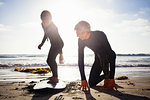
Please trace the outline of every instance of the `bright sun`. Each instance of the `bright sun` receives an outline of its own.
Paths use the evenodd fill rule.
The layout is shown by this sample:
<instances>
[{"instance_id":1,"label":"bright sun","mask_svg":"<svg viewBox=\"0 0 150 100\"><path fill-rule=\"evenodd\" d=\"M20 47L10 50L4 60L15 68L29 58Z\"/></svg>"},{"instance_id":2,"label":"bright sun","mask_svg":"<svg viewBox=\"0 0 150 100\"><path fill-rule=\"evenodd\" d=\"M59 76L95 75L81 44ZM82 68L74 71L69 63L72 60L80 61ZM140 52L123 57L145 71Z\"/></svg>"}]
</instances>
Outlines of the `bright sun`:
<instances>
[{"instance_id":1,"label":"bright sun","mask_svg":"<svg viewBox=\"0 0 150 100\"><path fill-rule=\"evenodd\" d=\"M75 55L77 55L78 49L78 41L77 43L78 38L77 38L75 30L74 32L74 27L79 21L83 20L87 20L87 9L84 5L82 1L77 0L75 1L67 0L63 1L65 0L61 1L55 1L54 3L50 1L43 6L43 8L44 10L46 5L47 10L49 10L52 14L52 19L54 23L55 23L58 28L59 33L61 36L64 42L64 46L63 50L64 56ZM49 5L52 4L51 6Z\"/></svg>"},{"instance_id":2,"label":"bright sun","mask_svg":"<svg viewBox=\"0 0 150 100\"><path fill-rule=\"evenodd\" d=\"M78 45L77 40L78 38L76 36L76 32L75 34L74 28L75 24L79 21L79 16L77 16L82 14L77 14L80 12L78 11L79 9L80 8L76 9L74 8L76 7L72 7L72 5L68 3L62 2L59 1L59 4L57 4L52 12L52 14L53 20L57 27L58 27L59 33L61 36L64 42L64 44L65 44L63 49L64 55L76 55L77 53L77 43ZM74 5L76 5L75 2Z\"/></svg>"}]
</instances>

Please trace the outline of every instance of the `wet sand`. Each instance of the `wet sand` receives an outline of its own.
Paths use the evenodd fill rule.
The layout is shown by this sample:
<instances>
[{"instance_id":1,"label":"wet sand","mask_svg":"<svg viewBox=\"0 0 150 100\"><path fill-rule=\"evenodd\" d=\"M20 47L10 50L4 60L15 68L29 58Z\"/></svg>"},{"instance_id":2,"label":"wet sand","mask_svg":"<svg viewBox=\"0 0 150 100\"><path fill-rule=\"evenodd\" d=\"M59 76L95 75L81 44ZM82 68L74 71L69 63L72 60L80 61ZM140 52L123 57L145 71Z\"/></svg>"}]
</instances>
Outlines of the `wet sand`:
<instances>
[{"instance_id":1,"label":"wet sand","mask_svg":"<svg viewBox=\"0 0 150 100\"><path fill-rule=\"evenodd\" d=\"M54 90L50 89L34 91L33 88L34 84L36 84L36 81L32 82L34 81L29 82L29 81L14 82L6 81L1 81L0 84L0 100L121 100L150 100L150 77L140 77L132 78L130 76L128 80L116 80L116 84L118 88L118 91L100 91L100 88L103 84L103 82L99 83L96 87L90 88L90 91L82 91L78 89L79 87L79 85L75 82L68 83L66 88L62 90ZM129 81L134 84L129 84L128 85Z\"/></svg>"}]
</instances>

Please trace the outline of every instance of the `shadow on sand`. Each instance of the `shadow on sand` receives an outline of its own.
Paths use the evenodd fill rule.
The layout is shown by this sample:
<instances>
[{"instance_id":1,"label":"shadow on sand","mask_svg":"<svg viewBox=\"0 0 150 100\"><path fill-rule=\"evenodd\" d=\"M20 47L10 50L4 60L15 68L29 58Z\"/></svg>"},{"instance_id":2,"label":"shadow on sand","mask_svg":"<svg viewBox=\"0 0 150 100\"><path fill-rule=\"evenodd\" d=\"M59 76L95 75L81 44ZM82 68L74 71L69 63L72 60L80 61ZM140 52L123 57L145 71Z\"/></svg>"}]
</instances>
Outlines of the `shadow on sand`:
<instances>
[{"instance_id":1,"label":"shadow on sand","mask_svg":"<svg viewBox=\"0 0 150 100\"><path fill-rule=\"evenodd\" d=\"M103 86L98 86L91 88L94 89L100 92L100 93L104 92L102 93L108 94L117 98L121 100L130 100L128 99L133 100L150 100L150 98L146 98L148 97L134 95L123 93L117 90L118 91L113 90L115 91L107 91L101 90L99 89ZM124 87L116 86L119 88L123 88Z\"/></svg>"},{"instance_id":2,"label":"shadow on sand","mask_svg":"<svg viewBox=\"0 0 150 100\"><path fill-rule=\"evenodd\" d=\"M86 98L86 100L97 100L92 96L90 91L84 91Z\"/></svg>"},{"instance_id":3,"label":"shadow on sand","mask_svg":"<svg viewBox=\"0 0 150 100\"><path fill-rule=\"evenodd\" d=\"M28 87L27 87L23 89L27 89L27 91L31 94L33 94L33 96L31 100L48 100L54 95L63 91L65 90L63 89L52 89L48 88L35 90L33 88L35 84L29 84ZM62 96L60 94L60 96L55 98L54 100L63 100Z\"/></svg>"},{"instance_id":4,"label":"shadow on sand","mask_svg":"<svg viewBox=\"0 0 150 100\"><path fill-rule=\"evenodd\" d=\"M65 89L41 89L39 90L33 90L31 91L34 95L31 100L48 100L54 95L63 91ZM63 97L62 99L60 94L60 97L57 97L53 100L63 100Z\"/></svg>"},{"instance_id":5,"label":"shadow on sand","mask_svg":"<svg viewBox=\"0 0 150 100\"><path fill-rule=\"evenodd\" d=\"M107 91L101 90L99 89L103 86L95 86L97 87L93 87L91 88L100 92L98 93L104 93L115 97L121 100L130 100L128 99L133 100L150 100L150 98L149 98L142 96L134 95L125 93L118 91ZM49 89L33 90L33 89L31 86L29 92L33 94L34 94L31 100L49 100L52 96L56 94L64 91L66 89L56 89L58 90L54 89ZM91 91L84 91L86 98L86 100L97 100L91 95ZM64 100L63 96L61 95L57 96L53 99L56 100ZM118 85L116 86L119 88L124 88Z\"/></svg>"}]
</instances>

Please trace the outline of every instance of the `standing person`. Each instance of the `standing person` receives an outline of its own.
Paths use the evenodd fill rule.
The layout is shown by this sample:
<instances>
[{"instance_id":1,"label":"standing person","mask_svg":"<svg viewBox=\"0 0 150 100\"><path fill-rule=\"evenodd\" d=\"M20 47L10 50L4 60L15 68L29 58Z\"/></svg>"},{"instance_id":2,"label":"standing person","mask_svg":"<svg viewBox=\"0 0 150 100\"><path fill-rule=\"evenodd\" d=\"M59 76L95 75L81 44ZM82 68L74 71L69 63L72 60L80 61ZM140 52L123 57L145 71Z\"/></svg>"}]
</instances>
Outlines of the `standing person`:
<instances>
[{"instance_id":1,"label":"standing person","mask_svg":"<svg viewBox=\"0 0 150 100\"><path fill-rule=\"evenodd\" d=\"M74 28L76 32L77 36L78 38L79 36L78 43L78 61L81 78L81 85L80 90L82 87L82 90L90 89L89 87L95 86L104 79L104 86L100 89L103 90L113 90L113 88L117 89L115 85L114 77L115 71L115 63L116 55L114 51L112 49L110 45L104 32L100 31L91 31L89 23L85 21L81 21L77 24L76 24L75 28ZM86 78L84 70L84 50L85 46L89 48L93 51L95 55L95 59L94 64L93 64L90 72L89 81L89 86L86 80ZM104 75L100 75L103 70Z\"/></svg>"},{"instance_id":2,"label":"standing person","mask_svg":"<svg viewBox=\"0 0 150 100\"><path fill-rule=\"evenodd\" d=\"M50 12L46 10L44 10L41 14L41 18L42 22L41 24L44 31L44 36L42 41L41 44L39 44L38 48L41 49L41 48L45 42L47 38L48 40L49 38L51 45L48 56L47 61L47 63L50 67L53 74L51 78L50 76L50 80L49 83L58 83L59 80L58 79L57 64L55 60L56 60L56 56L59 54L60 54L59 58L59 62L62 63L63 63L63 56L62 49L64 45L63 41L60 36L58 32L58 30L54 23L52 21L52 17Z\"/></svg>"}]
</instances>

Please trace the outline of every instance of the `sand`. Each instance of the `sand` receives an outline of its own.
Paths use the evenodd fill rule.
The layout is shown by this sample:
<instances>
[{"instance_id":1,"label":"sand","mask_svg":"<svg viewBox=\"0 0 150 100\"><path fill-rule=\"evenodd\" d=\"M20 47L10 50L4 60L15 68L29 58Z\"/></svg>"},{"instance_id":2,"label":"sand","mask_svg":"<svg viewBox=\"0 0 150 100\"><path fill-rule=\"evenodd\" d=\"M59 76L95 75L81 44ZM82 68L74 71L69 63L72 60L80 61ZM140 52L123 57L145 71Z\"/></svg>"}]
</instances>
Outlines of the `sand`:
<instances>
[{"instance_id":1,"label":"sand","mask_svg":"<svg viewBox=\"0 0 150 100\"><path fill-rule=\"evenodd\" d=\"M75 82L68 83L67 87L65 89L61 90L48 90L34 91L33 88L34 84L36 84L36 82L30 82L26 81L18 82L4 82L6 81L0 82L0 100L150 100L150 77L137 77L135 78L130 78L127 80L116 80L116 84L118 88L118 91L100 91L100 88L103 84L103 82L99 83L96 87L90 88L90 91L82 91L78 89L79 87L77 83ZM134 83L128 85L129 81L131 82L129 83Z\"/></svg>"}]
</instances>

